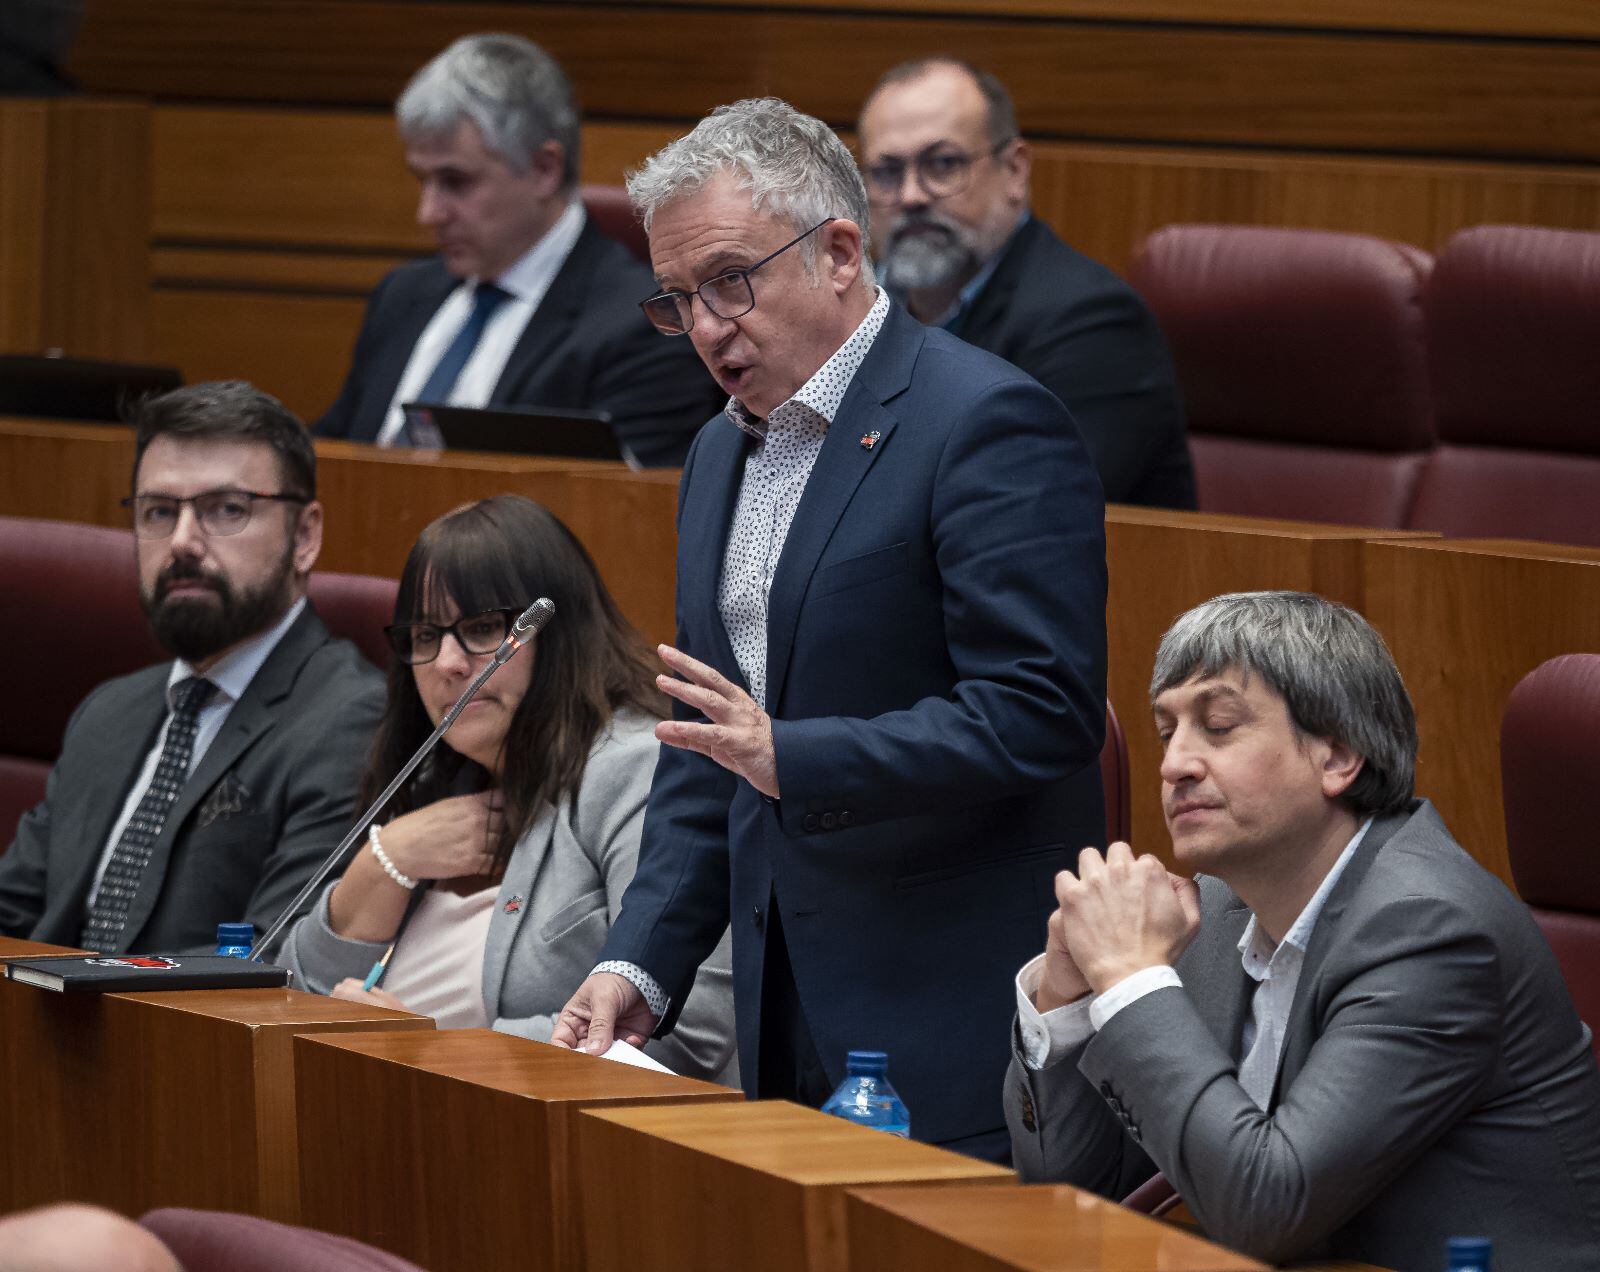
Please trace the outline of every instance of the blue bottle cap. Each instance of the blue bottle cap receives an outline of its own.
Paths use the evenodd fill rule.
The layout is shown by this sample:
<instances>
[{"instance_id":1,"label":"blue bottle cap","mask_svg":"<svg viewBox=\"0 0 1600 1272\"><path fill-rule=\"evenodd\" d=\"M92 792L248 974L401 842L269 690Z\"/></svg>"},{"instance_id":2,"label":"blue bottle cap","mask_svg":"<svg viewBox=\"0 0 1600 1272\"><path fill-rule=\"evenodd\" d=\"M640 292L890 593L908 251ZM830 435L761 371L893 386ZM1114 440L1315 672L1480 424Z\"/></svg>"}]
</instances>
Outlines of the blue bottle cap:
<instances>
[{"instance_id":1,"label":"blue bottle cap","mask_svg":"<svg viewBox=\"0 0 1600 1272\"><path fill-rule=\"evenodd\" d=\"M887 1071L888 1057L886 1052L871 1050L850 1050L847 1055L847 1073L874 1076L885 1076Z\"/></svg>"},{"instance_id":2,"label":"blue bottle cap","mask_svg":"<svg viewBox=\"0 0 1600 1272\"><path fill-rule=\"evenodd\" d=\"M220 923L217 929L217 945L222 946L252 946L255 940L255 929L251 923Z\"/></svg>"},{"instance_id":3,"label":"blue bottle cap","mask_svg":"<svg viewBox=\"0 0 1600 1272\"><path fill-rule=\"evenodd\" d=\"M1475 1268L1488 1269L1493 1245L1489 1238L1481 1237L1453 1237L1448 1239L1447 1252L1450 1267Z\"/></svg>"}]
</instances>

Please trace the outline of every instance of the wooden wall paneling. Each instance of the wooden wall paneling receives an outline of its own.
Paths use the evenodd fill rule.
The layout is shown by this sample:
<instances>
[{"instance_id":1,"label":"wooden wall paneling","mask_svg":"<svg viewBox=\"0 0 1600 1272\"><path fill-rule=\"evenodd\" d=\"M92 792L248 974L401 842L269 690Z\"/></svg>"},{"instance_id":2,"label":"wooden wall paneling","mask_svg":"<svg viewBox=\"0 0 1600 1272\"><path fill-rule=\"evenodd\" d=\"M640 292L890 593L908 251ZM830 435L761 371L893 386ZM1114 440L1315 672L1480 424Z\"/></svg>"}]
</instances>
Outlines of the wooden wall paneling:
<instances>
[{"instance_id":1,"label":"wooden wall paneling","mask_svg":"<svg viewBox=\"0 0 1600 1272\"><path fill-rule=\"evenodd\" d=\"M17 99L0 103L0 351L31 352L57 347L74 356L137 360L148 356L148 108L135 103L66 99L43 101Z\"/></svg>"},{"instance_id":2,"label":"wooden wall paneling","mask_svg":"<svg viewBox=\"0 0 1600 1272\"><path fill-rule=\"evenodd\" d=\"M216 0L170 0L156 10L139 0L98 0L87 16L73 60L78 75L95 91L139 92L169 100L312 102L386 107L415 68L457 35L483 29L516 29L537 37L566 66L590 118L693 120L720 101L773 92L836 124L847 124L888 60L953 49L1000 72L1011 88L1024 130L1037 136L1210 143L1553 159L1600 159L1600 41L1391 36L1355 32L1321 33L1147 23L1039 22L984 15L911 17L793 11L683 9L650 4L597 6L428 3L385 5L356 0L263 0L245 7Z\"/></svg>"},{"instance_id":3,"label":"wooden wall paneling","mask_svg":"<svg viewBox=\"0 0 1600 1272\"><path fill-rule=\"evenodd\" d=\"M1155 1268L1187 1272L1268 1272L1266 1265L1163 1222L1068 1185L1029 1185L1005 1188L954 1186L927 1188L908 1186L850 1189L846 1210L852 1268L887 1272L1063 1272L1120 1272Z\"/></svg>"},{"instance_id":4,"label":"wooden wall paneling","mask_svg":"<svg viewBox=\"0 0 1600 1272\"><path fill-rule=\"evenodd\" d=\"M1140 240L1167 224L1201 222L1314 228L1376 235L1438 251L1457 230L1484 223L1511 223L1600 231L1600 172L1593 168L1266 154L1041 143L1034 147L1033 210L1082 252L1123 272Z\"/></svg>"},{"instance_id":5,"label":"wooden wall paneling","mask_svg":"<svg viewBox=\"0 0 1600 1272\"><path fill-rule=\"evenodd\" d=\"M1369 544L1364 547L1367 613L1390 646L1416 706L1420 741L1417 790L1434 802L1459 841L1480 861L1510 883L1501 788L1499 733L1504 704L1518 680L1545 660L1567 652L1600 652L1600 551L1513 541L1449 541Z\"/></svg>"},{"instance_id":6,"label":"wooden wall paneling","mask_svg":"<svg viewBox=\"0 0 1600 1272\"><path fill-rule=\"evenodd\" d=\"M981 10L991 15L1052 19L1101 19L1128 22L1175 22L1206 25L1240 25L1297 28L1589 38L1600 37L1600 12L1584 0L1536 0L1510 7L1497 0L1411 0L1400 6L1389 0L986 0ZM851 6L859 11L913 16L932 14L970 15L980 9L975 0L856 0ZM748 6L750 0L656 0L656 4L734 8ZM782 7L799 10L834 10L840 0L784 0Z\"/></svg>"},{"instance_id":7,"label":"wooden wall paneling","mask_svg":"<svg viewBox=\"0 0 1600 1272\"><path fill-rule=\"evenodd\" d=\"M580 534L608 587L628 617L652 643L672 643L676 637L675 608L676 518L679 472L654 470L636 474L610 469L576 469L562 475L561 517Z\"/></svg>"},{"instance_id":8,"label":"wooden wall paneling","mask_svg":"<svg viewBox=\"0 0 1600 1272\"><path fill-rule=\"evenodd\" d=\"M1106 517L1109 592L1107 606L1108 652L1108 692L1128 741L1132 803L1133 846L1139 852L1154 852L1170 863L1171 847L1160 805L1160 747L1150 717L1148 686L1160 637L1179 615L1202 601L1227 592L1270 589L1308 590L1365 611L1362 542L1393 533L1334 526L1111 506Z\"/></svg>"},{"instance_id":9,"label":"wooden wall paneling","mask_svg":"<svg viewBox=\"0 0 1600 1272\"><path fill-rule=\"evenodd\" d=\"M45 346L43 320L45 277L46 176L48 145L48 102L22 99L0 100L0 352L37 352Z\"/></svg>"},{"instance_id":10,"label":"wooden wall paneling","mask_svg":"<svg viewBox=\"0 0 1600 1272\"><path fill-rule=\"evenodd\" d=\"M56 519L127 528L130 523L119 502L130 490L134 449L132 430L124 427L0 417L0 515Z\"/></svg>"},{"instance_id":11,"label":"wooden wall paneling","mask_svg":"<svg viewBox=\"0 0 1600 1272\"><path fill-rule=\"evenodd\" d=\"M302 1218L307 1225L372 1243L436 1272L481 1272L487 1268L562 1272L585 1267L574 1123L583 1108L743 1102L738 1090L635 1068L484 1029L401 1035L396 1033L303 1038L297 1045L297 1081L304 1128L300 1138Z\"/></svg>"},{"instance_id":12,"label":"wooden wall paneling","mask_svg":"<svg viewBox=\"0 0 1600 1272\"><path fill-rule=\"evenodd\" d=\"M234 287L185 287L162 285L152 292L153 344L160 358L179 367L187 381L245 378L278 398L309 423L315 420L334 402L348 368L355 335L364 309L364 297L252 291Z\"/></svg>"}]
</instances>

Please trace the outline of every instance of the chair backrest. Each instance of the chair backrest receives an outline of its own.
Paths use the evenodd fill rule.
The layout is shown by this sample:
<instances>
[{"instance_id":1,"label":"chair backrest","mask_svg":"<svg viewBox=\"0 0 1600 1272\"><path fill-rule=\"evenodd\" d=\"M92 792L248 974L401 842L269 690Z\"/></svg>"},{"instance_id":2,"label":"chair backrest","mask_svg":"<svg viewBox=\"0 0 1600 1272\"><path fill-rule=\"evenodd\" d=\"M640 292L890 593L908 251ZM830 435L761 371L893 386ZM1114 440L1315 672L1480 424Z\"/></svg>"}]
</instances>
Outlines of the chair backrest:
<instances>
[{"instance_id":1,"label":"chair backrest","mask_svg":"<svg viewBox=\"0 0 1600 1272\"><path fill-rule=\"evenodd\" d=\"M301 1272L424 1272L409 1261L353 1239L238 1213L165 1207L145 1214L138 1223L162 1241L188 1272L276 1272L291 1268Z\"/></svg>"},{"instance_id":2,"label":"chair backrest","mask_svg":"<svg viewBox=\"0 0 1600 1272\"><path fill-rule=\"evenodd\" d=\"M1131 789L1130 766L1126 739L1114 709L1107 701L1105 734L1100 760L1108 843L1129 840L1131 836Z\"/></svg>"},{"instance_id":3,"label":"chair backrest","mask_svg":"<svg viewBox=\"0 0 1600 1272\"><path fill-rule=\"evenodd\" d=\"M43 797L45 781L73 711L96 685L167 658L151 632L140 605L132 534L126 530L50 520L0 517L0 587L14 616L10 640L24 674L14 677L7 709L0 713L0 852L11 842L18 818ZM383 667L388 650L381 629L391 618L396 585L392 580L340 574L313 574L309 595L332 634L352 640L368 658Z\"/></svg>"},{"instance_id":4,"label":"chair backrest","mask_svg":"<svg viewBox=\"0 0 1600 1272\"><path fill-rule=\"evenodd\" d=\"M1510 695L1501 723L1502 775L1509 858L1515 883L1555 952L1580 1016L1600 1034L1600 854L1588 800L1600 776L1600 654L1569 654L1549 660L1523 678ZM1594 1047L1600 1059L1599 1036Z\"/></svg>"},{"instance_id":5,"label":"chair backrest","mask_svg":"<svg viewBox=\"0 0 1600 1272\"><path fill-rule=\"evenodd\" d=\"M650 265L648 237L636 217L624 187L620 186L589 184L580 187L579 194L587 214L601 232L623 244L644 264Z\"/></svg>"},{"instance_id":6,"label":"chair backrest","mask_svg":"<svg viewBox=\"0 0 1600 1272\"><path fill-rule=\"evenodd\" d=\"M1403 526L1425 454L1435 441L1419 304L1433 262L1427 253L1409 245L1353 234L1244 226L1175 225L1148 236L1132 261L1129 278L1151 306L1171 347L1186 407L1201 510L1389 527Z\"/></svg>"},{"instance_id":7,"label":"chair backrest","mask_svg":"<svg viewBox=\"0 0 1600 1272\"><path fill-rule=\"evenodd\" d=\"M1600 341L1600 234L1491 224L1458 232L1442 252L1424 295L1426 338L1441 445L1423 469L1409 524L1455 536L1515 537L1600 546Z\"/></svg>"}]
</instances>

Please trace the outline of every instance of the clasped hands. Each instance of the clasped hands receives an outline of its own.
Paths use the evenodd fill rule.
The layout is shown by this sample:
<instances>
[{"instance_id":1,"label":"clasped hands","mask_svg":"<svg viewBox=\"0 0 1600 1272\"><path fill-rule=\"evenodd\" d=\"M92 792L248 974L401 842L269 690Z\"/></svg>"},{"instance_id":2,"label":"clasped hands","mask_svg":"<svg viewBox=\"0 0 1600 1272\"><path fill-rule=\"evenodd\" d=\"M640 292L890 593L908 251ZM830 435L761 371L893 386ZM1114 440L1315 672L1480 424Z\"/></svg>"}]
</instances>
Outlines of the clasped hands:
<instances>
[{"instance_id":1,"label":"clasped hands","mask_svg":"<svg viewBox=\"0 0 1600 1272\"><path fill-rule=\"evenodd\" d=\"M705 755L725 769L747 780L757 791L776 800L779 794L771 718L749 695L711 667L668 645L660 645L657 652L668 667L684 679L663 675L657 677L657 684L665 693L704 715L709 723L668 720L656 725L655 735L661 742Z\"/></svg>"},{"instance_id":2,"label":"clasped hands","mask_svg":"<svg viewBox=\"0 0 1600 1272\"><path fill-rule=\"evenodd\" d=\"M1193 880L1170 874L1155 856L1136 857L1128 844L1116 841L1103 856L1092 847L1080 853L1077 876L1066 870L1056 874L1055 885L1058 908L1049 920L1044 966L1034 1000L1041 1013L1077 1000L1090 993L1101 994L1131 974L1149 967L1174 963L1196 934L1200 920L1199 891Z\"/></svg>"}]
</instances>

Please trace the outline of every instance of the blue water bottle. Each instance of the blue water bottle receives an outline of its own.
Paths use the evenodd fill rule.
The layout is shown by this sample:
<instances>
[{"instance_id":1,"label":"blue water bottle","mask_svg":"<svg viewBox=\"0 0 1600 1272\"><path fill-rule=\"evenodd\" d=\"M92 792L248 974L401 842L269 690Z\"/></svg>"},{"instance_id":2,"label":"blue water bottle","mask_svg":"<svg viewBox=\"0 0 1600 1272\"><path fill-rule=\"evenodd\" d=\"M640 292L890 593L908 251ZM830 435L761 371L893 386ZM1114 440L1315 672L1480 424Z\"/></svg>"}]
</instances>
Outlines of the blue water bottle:
<instances>
[{"instance_id":1,"label":"blue water bottle","mask_svg":"<svg viewBox=\"0 0 1600 1272\"><path fill-rule=\"evenodd\" d=\"M217 947L215 952L217 956L232 957L247 959L255 939L255 929L251 923L220 923L217 930Z\"/></svg>"},{"instance_id":2,"label":"blue water bottle","mask_svg":"<svg viewBox=\"0 0 1600 1272\"><path fill-rule=\"evenodd\" d=\"M847 1058L847 1076L823 1106L822 1111L858 1124L909 1139L910 1123L908 1110L887 1079L888 1054L881 1051L851 1050Z\"/></svg>"},{"instance_id":3,"label":"blue water bottle","mask_svg":"<svg viewBox=\"0 0 1600 1272\"><path fill-rule=\"evenodd\" d=\"M1481 1237L1455 1237L1449 1238L1447 1272L1491 1272L1491 1240Z\"/></svg>"}]
</instances>

